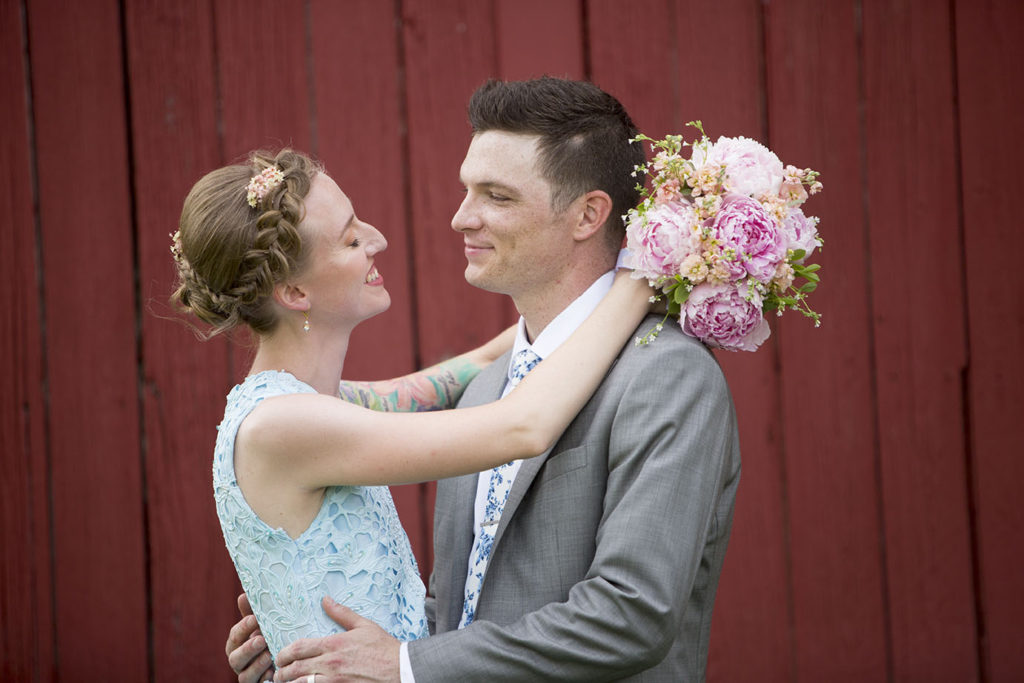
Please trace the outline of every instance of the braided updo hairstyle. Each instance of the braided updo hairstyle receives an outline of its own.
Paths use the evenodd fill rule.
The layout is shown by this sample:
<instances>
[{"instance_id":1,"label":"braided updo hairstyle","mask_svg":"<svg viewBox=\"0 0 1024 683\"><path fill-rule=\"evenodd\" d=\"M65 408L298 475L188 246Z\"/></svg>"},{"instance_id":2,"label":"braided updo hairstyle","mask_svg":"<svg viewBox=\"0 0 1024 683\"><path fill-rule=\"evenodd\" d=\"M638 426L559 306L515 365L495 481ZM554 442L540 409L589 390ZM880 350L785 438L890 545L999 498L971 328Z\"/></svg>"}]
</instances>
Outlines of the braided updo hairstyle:
<instances>
[{"instance_id":1,"label":"braided updo hairstyle","mask_svg":"<svg viewBox=\"0 0 1024 683\"><path fill-rule=\"evenodd\" d=\"M313 177L323 169L307 155L285 148L276 154L260 151L252 152L246 164L226 166L209 173L197 182L186 197L172 251L178 269L178 286L171 298L181 309L192 313L212 328L202 336L208 338L244 324L260 335L273 331L277 321L271 301L274 287L301 268L307 255L297 227L304 216L303 200L309 192ZM247 200L247 186L253 177L274 166L281 171L284 179L251 207Z\"/></svg>"}]
</instances>

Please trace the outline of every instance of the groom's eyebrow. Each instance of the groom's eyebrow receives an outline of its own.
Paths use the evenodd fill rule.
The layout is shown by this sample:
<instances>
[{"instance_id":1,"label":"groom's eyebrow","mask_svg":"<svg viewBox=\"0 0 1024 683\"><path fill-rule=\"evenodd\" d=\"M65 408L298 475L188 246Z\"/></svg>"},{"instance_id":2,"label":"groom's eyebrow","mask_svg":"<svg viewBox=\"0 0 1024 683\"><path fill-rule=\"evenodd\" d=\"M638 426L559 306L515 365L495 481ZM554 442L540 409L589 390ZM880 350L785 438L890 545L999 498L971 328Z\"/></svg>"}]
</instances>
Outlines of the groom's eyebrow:
<instances>
[{"instance_id":1,"label":"groom's eyebrow","mask_svg":"<svg viewBox=\"0 0 1024 683\"><path fill-rule=\"evenodd\" d=\"M473 184L485 190L498 190L505 193L518 194L518 189L498 181L488 180L484 180Z\"/></svg>"}]
</instances>

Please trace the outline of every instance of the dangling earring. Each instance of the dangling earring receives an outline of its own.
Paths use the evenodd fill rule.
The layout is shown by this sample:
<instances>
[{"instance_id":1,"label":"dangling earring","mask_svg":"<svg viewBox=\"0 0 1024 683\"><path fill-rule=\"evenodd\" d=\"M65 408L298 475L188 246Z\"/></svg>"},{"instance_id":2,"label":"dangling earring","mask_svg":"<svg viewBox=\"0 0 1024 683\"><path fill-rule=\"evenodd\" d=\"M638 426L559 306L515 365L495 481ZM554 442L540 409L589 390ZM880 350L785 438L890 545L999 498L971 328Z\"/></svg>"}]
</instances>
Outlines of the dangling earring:
<instances>
[{"instance_id":1,"label":"dangling earring","mask_svg":"<svg viewBox=\"0 0 1024 683\"><path fill-rule=\"evenodd\" d=\"M303 327L304 332L308 333L310 331L309 314L308 310L302 312L305 318L304 322Z\"/></svg>"}]
</instances>

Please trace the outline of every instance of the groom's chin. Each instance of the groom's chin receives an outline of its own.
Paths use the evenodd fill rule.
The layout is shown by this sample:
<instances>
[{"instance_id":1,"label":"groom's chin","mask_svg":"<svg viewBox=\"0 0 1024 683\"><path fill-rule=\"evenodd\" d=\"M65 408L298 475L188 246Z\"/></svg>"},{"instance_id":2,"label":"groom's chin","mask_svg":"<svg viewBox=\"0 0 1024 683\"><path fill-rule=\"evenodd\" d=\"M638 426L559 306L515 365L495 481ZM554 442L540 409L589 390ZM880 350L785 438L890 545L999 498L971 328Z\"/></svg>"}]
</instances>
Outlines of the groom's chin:
<instances>
[{"instance_id":1,"label":"groom's chin","mask_svg":"<svg viewBox=\"0 0 1024 683\"><path fill-rule=\"evenodd\" d=\"M471 264L464 270L464 276L467 283L479 289L486 291L500 294L504 293L498 284L493 282L482 269Z\"/></svg>"}]
</instances>

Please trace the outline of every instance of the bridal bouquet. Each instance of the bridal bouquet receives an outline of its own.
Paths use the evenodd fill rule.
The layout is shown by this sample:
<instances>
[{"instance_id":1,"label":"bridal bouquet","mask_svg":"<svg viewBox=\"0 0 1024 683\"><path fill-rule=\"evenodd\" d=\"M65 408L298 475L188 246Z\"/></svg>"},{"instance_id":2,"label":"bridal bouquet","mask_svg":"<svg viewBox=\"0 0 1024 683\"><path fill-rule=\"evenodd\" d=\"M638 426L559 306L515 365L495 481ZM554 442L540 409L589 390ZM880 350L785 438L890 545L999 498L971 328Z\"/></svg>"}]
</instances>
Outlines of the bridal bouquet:
<instances>
[{"instance_id":1,"label":"bridal bouquet","mask_svg":"<svg viewBox=\"0 0 1024 683\"><path fill-rule=\"evenodd\" d=\"M634 174L648 175L651 188L639 187L643 201L626 215L628 256L626 262L636 278L646 278L667 302L668 315L677 316L684 332L717 349L754 351L769 337L770 329L763 311L798 310L820 325L820 315L809 308L805 297L817 287L819 266L807 263L807 259L823 242L817 232L818 219L804 215L801 207L808 197L823 189L816 171L783 165L776 155L758 142L742 137L721 137L713 144L705 134L700 121L688 123L701 134L692 145L675 134L658 141L639 134L634 140L651 142L654 159L634 169ZM661 324L636 342L648 344L662 328ZM688 160L681 155L684 147L692 148Z\"/></svg>"}]
</instances>

